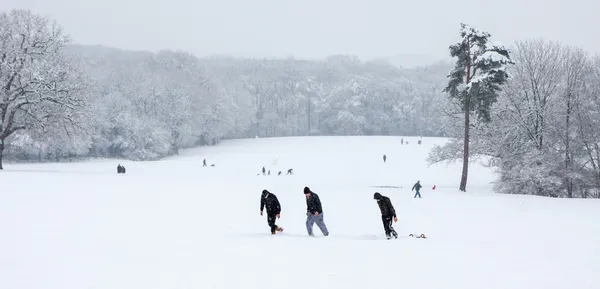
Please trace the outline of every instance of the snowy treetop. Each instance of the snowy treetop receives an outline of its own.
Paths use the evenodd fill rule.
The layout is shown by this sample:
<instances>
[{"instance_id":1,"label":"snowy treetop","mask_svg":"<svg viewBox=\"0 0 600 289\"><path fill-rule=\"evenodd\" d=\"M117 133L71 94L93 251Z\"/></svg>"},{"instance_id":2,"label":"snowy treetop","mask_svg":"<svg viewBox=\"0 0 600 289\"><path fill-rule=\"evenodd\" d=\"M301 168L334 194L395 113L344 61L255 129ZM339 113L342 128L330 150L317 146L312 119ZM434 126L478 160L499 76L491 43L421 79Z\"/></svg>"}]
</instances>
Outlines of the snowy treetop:
<instances>
[{"instance_id":1,"label":"snowy treetop","mask_svg":"<svg viewBox=\"0 0 600 289\"><path fill-rule=\"evenodd\" d=\"M462 25L461 23L461 28L460 33L461 37L474 37L481 38L485 39L490 37L491 35L488 33L478 29L472 27L468 25L463 23Z\"/></svg>"}]
</instances>

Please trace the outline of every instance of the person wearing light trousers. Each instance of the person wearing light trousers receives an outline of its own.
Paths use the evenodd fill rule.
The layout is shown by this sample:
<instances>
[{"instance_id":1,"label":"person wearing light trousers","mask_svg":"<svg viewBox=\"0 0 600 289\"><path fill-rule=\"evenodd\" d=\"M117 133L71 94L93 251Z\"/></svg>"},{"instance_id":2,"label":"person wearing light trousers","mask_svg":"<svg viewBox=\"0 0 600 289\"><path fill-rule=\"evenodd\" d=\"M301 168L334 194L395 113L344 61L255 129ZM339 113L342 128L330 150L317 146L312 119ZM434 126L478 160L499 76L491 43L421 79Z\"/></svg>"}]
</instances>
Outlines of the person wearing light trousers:
<instances>
[{"instance_id":1,"label":"person wearing light trousers","mask_svg":"<svg viewBox=\"0 0 600 289\"><path fill-rule=\"evenodd\" d=\"M307 204L307 216L306 225L307 231L309 236L314 236L313 231L313 225L316 223L319 228L324 236L328 236L329 234L326 224L324 222L322 206L318 195L313 192L307 187L304 187L304 193L306 198Z\"/></svg>"}]
</instances>

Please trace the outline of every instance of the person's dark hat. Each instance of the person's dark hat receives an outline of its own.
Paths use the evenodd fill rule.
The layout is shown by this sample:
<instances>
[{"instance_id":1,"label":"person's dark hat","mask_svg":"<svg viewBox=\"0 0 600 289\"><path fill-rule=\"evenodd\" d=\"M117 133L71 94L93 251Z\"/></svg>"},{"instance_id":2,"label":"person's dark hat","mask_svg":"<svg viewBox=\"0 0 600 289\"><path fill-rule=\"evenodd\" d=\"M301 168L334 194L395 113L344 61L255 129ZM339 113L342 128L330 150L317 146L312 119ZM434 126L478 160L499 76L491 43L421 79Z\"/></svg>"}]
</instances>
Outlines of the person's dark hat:
<instances>
[{"instance_id":1,"label":"person's dark hat","mask_svg":"<svg viewBox=\"0 0 600 289\"><path fill-rule=\"evenodd\" d=\"M265 198L270 192L266 190L263 190L262 193L262 198Z\"/></svg>"},{"instance_id":2,"label":"person's dark hat","mask_svg":"<svg viewBox=\"0 0 600 289\"><path fill-rule=\"evenodd\" d=\"M305 187L303 191L304 194L308 194L311 193L310 189L307 187Z\"/></svg>"},{"instance_id":3,"label":"person's dark hat","mask_svg":"<svg viewBox=\"0 0 600 289\"><path fill-rule=\"evenodd\" d=\"M374 199L381 199L382 195L380 193L376 192L375 194L374 192Z\"/></svg>"}]
</instances>

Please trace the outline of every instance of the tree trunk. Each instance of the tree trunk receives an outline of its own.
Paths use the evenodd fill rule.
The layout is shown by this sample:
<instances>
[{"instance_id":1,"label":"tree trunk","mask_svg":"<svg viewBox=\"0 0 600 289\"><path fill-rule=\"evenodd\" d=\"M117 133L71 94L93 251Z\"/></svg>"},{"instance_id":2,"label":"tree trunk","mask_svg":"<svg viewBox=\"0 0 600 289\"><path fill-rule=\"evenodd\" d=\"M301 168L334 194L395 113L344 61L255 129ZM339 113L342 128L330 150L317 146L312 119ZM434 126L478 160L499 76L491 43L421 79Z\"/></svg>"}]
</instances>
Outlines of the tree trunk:
<instances>
[{"instance_id":1,"label":"tree trunk","mask_svg":"<svg viewBox=\"0 0 600 289\"><path fill-rule=\"evenodd\" d=\"M460 186L459 189L461 191L466 192L466 188L468 173L469 155L470 121L470 112L467 105L467 109L465 111L465 129L464 136L463 159L463 166Z\"/></svg>"},{"instance_id":2,"label":"tree trunk","mask_svg":"<svg viewBox=\"0 0 600 289\"><path fill-rule=\"evenodd\" d=\"M567 198L573 198L573 183L569 175L571 168L570 144L569 140L570 140L569 132L570 128L571 101L571 97L570 92L567 96L567 105L566 118L565 149L565 182L567 193Z\"/></svg>"},{"instance_id":3,"label":"tree trunk","mask_svg":"<svg viewBox=\"0 0 600 289\"><path fill-rule=\"evenodd\" d=\"M461 181L459 189L461 191L466 192L466 187L468 174L469 152L470 113L471 109L470 104L470 95L467 93L464 105L465 117L464 145L463 148L463 168L461 177ZM470 83L472 79L471 72L471 51L467 48L466 68L466 84ZM471 45L467 42L467 47Z\"/></svg>"},{"instance_id":4,"label":"tree trunk","mask_svg":"<svg viewBox=\"0 0 600 289\"><path fill-rule=\"evenodd\" d=\"M310 95L308 95L307 100L307 135L310 136L311 132L311 106Z\"/></svg>"},{"instance_id":5,"label":"tree trunk","mask_svg":"<svg viewBox=\"0 0 600 289\"><path fill-rule=\"evenodd\" d=\"M5 147L4 144L4 140L0 140L0 170L3 170L2 162L3 160L3 152Z\"/></svg>"}]
</instances>

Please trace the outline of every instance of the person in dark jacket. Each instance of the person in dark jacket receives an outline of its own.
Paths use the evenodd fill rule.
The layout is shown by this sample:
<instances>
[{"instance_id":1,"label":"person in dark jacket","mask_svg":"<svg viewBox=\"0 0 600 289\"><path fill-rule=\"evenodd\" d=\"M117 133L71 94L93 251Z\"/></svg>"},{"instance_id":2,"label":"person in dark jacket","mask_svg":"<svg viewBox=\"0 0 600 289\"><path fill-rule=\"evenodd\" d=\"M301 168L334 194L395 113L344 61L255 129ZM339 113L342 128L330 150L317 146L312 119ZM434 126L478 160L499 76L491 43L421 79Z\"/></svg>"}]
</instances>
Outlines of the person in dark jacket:
<instances>
[{"instance_id":1,"label":"person in dark jacket","mask_svg":"<svg viewBox=\"0 0 600 289\"><path fill-rule=\"evenodd\" d=\"M420 181L417 181L412 188L411 191L414 190L416 191L414 198L418 197L421 198L420 191L421 187L422 187L420 183Z\"/></svg>"},{"instance_id":2,"label":"person in dark jacket","mask_svg":"<svg viewBox=\"0 0 600 289\"><path fill-rule=\"evenodd\" d=\"M374 195L374 199L378 201L377 202L381 212L383 225L387 239L389 240L392 236L397 239L398 235L392 226L392 220L397 223L397 218L395 210L389 198L380 194L377 191Z\"/></svg>"},{"instance_id":3,"label":"person in dark jacket","mask_svg":"<svg viewBox=\"0 0 600 289\"><path fill-rule=\"evenodd\" d=\"M314 236L313 231L313 225L315 222L325 237L329 235L328 230L324 222L322 206L318 195L313 192L307 187L304 187L304 193L306 198L307 208L307 215L306 226L309 236Z\"/></svg>"},{"instance_id":4,"label":"person in dark jacket","mask_svg":"<svg viewBox=\"0 0 600 289\"><path fill-rule=\"evenodd\" d=\"M271 235L275 235L277 230L279 232L283 231L283 229L275 224L276 218L279 219L280 217L281 207L279 202L276 196L268 191L263 189L261 197L260 214L262 217L264 208L266 207L267 216L267 220L268 224L271 229Z\"/></svg>"},{"instance_id":5,"label":"person in dark jacket","mask_svg":"<svg viewBox=\"0 0 600 289\"><path fill-rule=\"evenodd\" d=\"M385 163L387 158L385 154L384 153L383 158L384 163Z\"/></svg>"}]
</instances>

